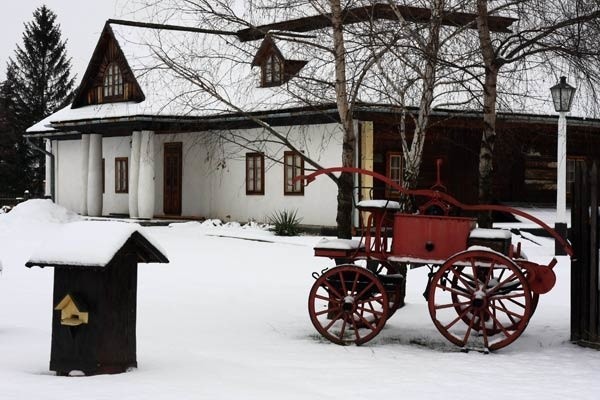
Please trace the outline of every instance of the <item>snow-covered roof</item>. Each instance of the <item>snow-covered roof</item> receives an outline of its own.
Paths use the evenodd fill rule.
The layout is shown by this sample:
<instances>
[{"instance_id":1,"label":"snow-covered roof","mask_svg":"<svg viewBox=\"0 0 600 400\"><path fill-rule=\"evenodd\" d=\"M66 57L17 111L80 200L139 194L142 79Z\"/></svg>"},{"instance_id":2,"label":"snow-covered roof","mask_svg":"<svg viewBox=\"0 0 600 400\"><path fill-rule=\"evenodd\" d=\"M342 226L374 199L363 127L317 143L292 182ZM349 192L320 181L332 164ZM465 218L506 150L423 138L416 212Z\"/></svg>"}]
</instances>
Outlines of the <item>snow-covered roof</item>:
<instances>
[{"instance_id":1,"label":"snow-covered roof","mask_svg":"<svg viewBox=\"0 0 600 400\"><path fill-rule=\"evenodd\" d=\"M161 246L143 231L141 226L137 224L112 221L80 221L57 225L55 234L49 237L39 248L34 251L26 265L31 266L35 265L97 267L106 267L128 240L137 232L157 250L164 255L165 253Z\"/></svg>"},{"instance_id":2,"label":"snow-covered roof","mask_svg":"<svg viewBox=\"0 0 600 400\"><path fill-rule=\"evenodd\" d=\"M238 40L213 34L204 34L195 32L175 31L110 24L110 28L145 96L142 102L120 102L91 105L74 108L67 106L29 128L28 133L51 131L51 124L79 121L121 120L148 117L205 117L237 113L241 108L246 112L274 110L307 104L294 99L284 87L259 88L259 77L258 68L252 69L250 63L261 42L241 43L231 43ZM172 64L184 65L186 70L171 69Z\"/></svg>"},{"instance_id":3,"label":"snow-covered roof","mask_svg":"<svg viewBox=\"0 0 600 400\"><path fill-rule=\"evenodd\" d=\"M67 106L29 128L28 133L52 132L54 128L62 128L80 123L117 122L150 119L160 117L190 118L222 116L250 112L262 112L335 103L334 86L323 82L334 82L334 66L330 34L321 31L310 32L305 39L275 31L271 36L276 46L286 58L308 62L297 75L281 86L260 87L259 67L252 67L251 63L261 44L261 40L242 42L235 36L185 31L163 30L147 27L122 25L113 22L104 29L111 29L145 97L141 102L121 102L90 105L74 108ZM500 92L498 110L541 115L555 115L551 102L549 88L557 80L553 77L537 75L517 89L505 87L501 76L499 83ZM380 90L393 84L381 76L382 71L392 72L391 76L400 77L405 80L418 79L418 75L406 65L398 65L392 56L381 59L362 79L358 100L369 104L398 104L397 92ZM476 98L464 101L475 92L481 91L481 87L461 88L447 75L447 83L437 87L434 106L482 109ZM347 42L349 80L354 84L360 77L351 75L371 59L372 53L359 33L349 31ZM591 117L585 95L577 96L571 115ZM415 85L402 96L407 99L419 99L420 85ZM515 93L527 93L527 97L509 95ZM306 44L312 41L320 46ZM452 51L445 55L452 58Z\"/></svg>"}]
</instances>

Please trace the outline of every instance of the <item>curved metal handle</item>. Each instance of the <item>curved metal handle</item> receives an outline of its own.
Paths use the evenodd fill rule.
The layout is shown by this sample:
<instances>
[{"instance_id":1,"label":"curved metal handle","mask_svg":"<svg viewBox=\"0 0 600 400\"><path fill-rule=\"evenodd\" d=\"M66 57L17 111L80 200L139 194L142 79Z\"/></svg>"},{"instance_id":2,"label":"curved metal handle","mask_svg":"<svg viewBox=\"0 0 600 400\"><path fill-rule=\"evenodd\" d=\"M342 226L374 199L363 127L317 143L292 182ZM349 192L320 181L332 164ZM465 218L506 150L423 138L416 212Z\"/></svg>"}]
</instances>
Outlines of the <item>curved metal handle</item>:
<instances>
[{"instance_id":1,"label":"curved metal handle","mask_svg":"<svg viewBox=\"0 0 600 400\"><path fill-rule=\"evenodd\" d=\"M552 228L539 219L523 211L508 206L492 205L468 205L461 202L446 193L437 190L427 189L407 189L383 175L376 172L353 167L333 167L316 171L308 175L296 176L292 181L305 180L307 185L321 175L326 174L331 174L335 172L342 172L353 173L370 176L383 182L398 191L406 195L413 196L419 196L438 199L463 210L470 211L498 211L511 213L522 217L538 225L551 235L555 240L559 242L567 254L572 257L574 255L573 250L570 244Z\"/></svg>"}]
</instances>

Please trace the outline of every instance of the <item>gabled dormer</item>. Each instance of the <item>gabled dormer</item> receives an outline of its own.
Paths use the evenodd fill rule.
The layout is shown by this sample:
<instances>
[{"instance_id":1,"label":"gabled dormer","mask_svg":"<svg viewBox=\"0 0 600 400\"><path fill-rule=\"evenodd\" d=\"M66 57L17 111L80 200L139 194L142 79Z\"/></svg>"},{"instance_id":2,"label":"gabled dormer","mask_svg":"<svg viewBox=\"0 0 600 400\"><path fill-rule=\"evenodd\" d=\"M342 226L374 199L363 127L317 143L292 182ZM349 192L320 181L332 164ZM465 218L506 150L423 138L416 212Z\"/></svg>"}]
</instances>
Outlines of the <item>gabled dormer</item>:
<instances>
[{"instance_id":1,"label":"gabled dormer","mask_svg":"<svg viewBox=\"0 0 600 400\"><path fill-rule=\"evenodd\" d=\"M145 97L109 24L107 22L101 35L73 101L72 108L76 108L88 105L125 101L142 102Z\"/></svg>"},{"instance_id":2,"label":"gabled dormer","mask_svg":"<svg viewBox=\"0 0 600 400\"><path fill-rule=\"evenodd\" d=\"M270 35L266 35L253 60L251 67L260 66L260 86L265 87L278 86L288 81L294 76L306 65L307 61L295 60L290 60L286 59Z\"/></svg>"}]
</instances>

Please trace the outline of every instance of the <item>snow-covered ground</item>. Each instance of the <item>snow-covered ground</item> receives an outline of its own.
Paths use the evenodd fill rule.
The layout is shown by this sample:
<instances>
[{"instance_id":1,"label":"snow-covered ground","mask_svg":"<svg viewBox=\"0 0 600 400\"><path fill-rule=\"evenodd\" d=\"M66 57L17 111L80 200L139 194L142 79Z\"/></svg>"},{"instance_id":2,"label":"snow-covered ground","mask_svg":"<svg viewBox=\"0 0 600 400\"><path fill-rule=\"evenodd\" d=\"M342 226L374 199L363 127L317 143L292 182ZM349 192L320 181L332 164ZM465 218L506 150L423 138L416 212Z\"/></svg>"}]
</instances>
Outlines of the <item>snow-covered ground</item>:
<instances>
[{"instance_id":1,"label":"snow-covered ground","mask_svg":"<svg viewBox=\"0 0 600 400\"><path fill-rule=\"evenodd\" d=\"M58 377L48 371L50 351L53 269L24 268L29 256L56 232L58 225L80 218L45 201L31 201L0 217L0 259L4 270L0 276L0 399L357 399L374 398L431 399L600 399L600 352L569 344L569 258L559 257L557 286L542 298L527 330L513 345L488 355L475 352L463 353L446 342L431 323L423 295L427 270L422 268L409 271L407 306L396 313L376 339L363 346L336 346L320 338L312 326L307 313L307 296L313 281L311 273L332 265L330 261L313 257L311 248L321 237L280 238L258 228L192 223L142 229L164 248L171 264L140 264L138 281L137 369L124 374L74 378ZM528 240L522 243L530 259L546 262L552 258L553 240L536 238L541 247ZM89 241L102 241L102 237L90 237Z\"/></svg>"}]
</instances>

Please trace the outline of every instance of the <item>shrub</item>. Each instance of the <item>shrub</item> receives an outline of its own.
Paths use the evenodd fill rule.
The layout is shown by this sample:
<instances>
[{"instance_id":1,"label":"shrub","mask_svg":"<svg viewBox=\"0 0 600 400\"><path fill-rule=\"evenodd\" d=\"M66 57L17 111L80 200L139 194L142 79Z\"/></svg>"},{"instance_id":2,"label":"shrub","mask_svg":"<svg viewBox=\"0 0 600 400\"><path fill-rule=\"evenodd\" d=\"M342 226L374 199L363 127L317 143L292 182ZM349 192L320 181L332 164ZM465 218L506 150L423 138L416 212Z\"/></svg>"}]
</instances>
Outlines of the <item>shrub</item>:
<instances>
[{"instance_id":1,"label":"shrub","mask_svg":"<svg viewBox=\"0 0 600 400\"><path fill-rule=\"evenodd\" d=\"M297 236L300 232L299 225L301 221L301 218L297 217L297 210L289 211L291 210L281 210L283 211L278 211L269 217L269 223L274 226L269 230L274 231L277 236Z\"/></svg>"}]
</instances>

